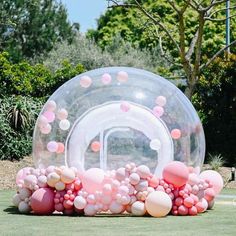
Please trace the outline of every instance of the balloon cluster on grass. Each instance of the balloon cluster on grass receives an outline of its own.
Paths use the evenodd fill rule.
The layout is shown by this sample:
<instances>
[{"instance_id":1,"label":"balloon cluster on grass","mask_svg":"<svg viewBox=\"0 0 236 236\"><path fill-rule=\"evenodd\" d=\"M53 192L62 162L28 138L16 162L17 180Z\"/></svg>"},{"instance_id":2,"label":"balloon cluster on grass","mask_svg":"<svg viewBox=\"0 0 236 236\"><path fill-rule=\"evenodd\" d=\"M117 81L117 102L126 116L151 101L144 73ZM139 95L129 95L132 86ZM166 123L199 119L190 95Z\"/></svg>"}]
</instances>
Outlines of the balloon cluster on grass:
<instances>
[{"instance_id":1,"label":"balloon cluster on grass","mask_svg":"<svg viewBox=\"0 0 236 236\"><path fill-rule=\"evenodd\" d=\"M98 168L92 168L82 172L73 167L69 168L64 166L58 167L50 166L45 169L36 169L28 167L24 168L18 172L16 179L18 189L17 193L13 198L13 203L18 208L21 213L29 213L42 215L55 214L61 214L70 215L74 214L92 216L101 213L119 214L124 213L130 213L136 216L150 215L154 217L162 217L168 214L177 215L195 215L205 212L208 208L213 206L214 198L221 190L223 186L223 182L222 177L216 172L211 170L203 171L199 176L194 172L194 168L188 167L181 162L173 161L166 166L163 171L161 179L152 174L147 166L143 165L136 166L135 163L130 163L116 170L108 171L104 171Z\"/></svg>"}]
</instances>

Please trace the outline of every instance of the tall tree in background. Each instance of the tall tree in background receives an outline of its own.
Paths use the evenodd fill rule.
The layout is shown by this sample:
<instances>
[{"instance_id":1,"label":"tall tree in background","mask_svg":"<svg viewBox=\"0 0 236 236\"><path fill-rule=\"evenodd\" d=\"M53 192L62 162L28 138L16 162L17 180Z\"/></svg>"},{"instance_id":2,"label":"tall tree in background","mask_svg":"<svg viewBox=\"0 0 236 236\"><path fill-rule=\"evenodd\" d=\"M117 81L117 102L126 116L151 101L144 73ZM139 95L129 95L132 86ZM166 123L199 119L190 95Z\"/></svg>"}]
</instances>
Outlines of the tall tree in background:
<instances>
[{"instance_id":1,"label":"tall tree in background","mask_svg":"<svg viewBox=\"0 0 236 236\"><path fill-rule=\"evenodd\" d=\"M180 0L176 1L170 0L161 0L157 1L149 0L129 0L125 1L109 0L111 12L107 14L114 14L114 10L126 15L127 25L121 32L126 38L133 37L142 36L142 44L144 41L145 33L151 32L153 41L148 39L149 45L151 41L158 43L161 49L163 57L167 57L169 51L175 60L170 62L182 69L187 80L188 87L186 91L186 95L191 98L202 71L217 56L225 50L223 43L224 38L225 6L226 0ZM108 18L105 17L97 23L105 23L106 25L93 35L99 39L99 33L103 31L104 39L108 40L108 34L105 33L112 28L115 29L115 21L109 22ZM137 28L134 35L125 33L132 28L132 25L136 24L141 18L143 22L142 31L141 27ZM119 14L112 18L119 22ZM230 46L233 46L236 42L234 39ZM235 13L231 17L235 22ZM235 5L230 9L236 9ZM136 16L136 22L133 20Z\"/></svg>"},{"instance_id":2,"label":"tall tree in background","mask_svg":"<svg viewBox=\"0 0 236 236\"><path fill-rule=\"evenodd\" d=\"M78 30L78 24L76 24L74 28L67 19L67 12L64 6L60 3L54 0L1 0L0 5L0 51L4 50L9 52L11 57L14 61L18 61L24 58L32 58L39 55L44 54L52 49L55 42L65 40L72 41L76 30Z\"/></svg>"}]
</instances>

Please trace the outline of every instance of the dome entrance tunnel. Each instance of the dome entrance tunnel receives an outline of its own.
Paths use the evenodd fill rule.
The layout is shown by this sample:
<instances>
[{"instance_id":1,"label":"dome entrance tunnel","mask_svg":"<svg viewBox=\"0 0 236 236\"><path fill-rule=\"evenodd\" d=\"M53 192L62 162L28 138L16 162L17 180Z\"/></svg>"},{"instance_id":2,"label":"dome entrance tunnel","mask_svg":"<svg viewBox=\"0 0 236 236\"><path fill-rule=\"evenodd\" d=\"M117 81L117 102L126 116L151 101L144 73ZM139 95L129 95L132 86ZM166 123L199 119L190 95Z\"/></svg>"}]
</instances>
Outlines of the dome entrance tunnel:
<instances>
[{"instance_id":1,"label":"dome entrance tunnel","mask_svg":"<svg viewBox=\"0 0 236 236\"><path fill-rule=\"evenodd\" d=\"M117 169L128 162L147 165L154 174L160 176L164 167L173 160L181 161L194 168L196 173L199 173L204 160L205 150L205 143L204 134L200 120L191 103L180 90L171 83L158 75L142 70L123 67L109 67L86 72L73 78L56 90L46 103L39 116L34 131L33 156L36 167L44 168L53 165L59 166L64 165L84 170L93 167L97 167L107 170Z\"/></svg>"}]
</instances>

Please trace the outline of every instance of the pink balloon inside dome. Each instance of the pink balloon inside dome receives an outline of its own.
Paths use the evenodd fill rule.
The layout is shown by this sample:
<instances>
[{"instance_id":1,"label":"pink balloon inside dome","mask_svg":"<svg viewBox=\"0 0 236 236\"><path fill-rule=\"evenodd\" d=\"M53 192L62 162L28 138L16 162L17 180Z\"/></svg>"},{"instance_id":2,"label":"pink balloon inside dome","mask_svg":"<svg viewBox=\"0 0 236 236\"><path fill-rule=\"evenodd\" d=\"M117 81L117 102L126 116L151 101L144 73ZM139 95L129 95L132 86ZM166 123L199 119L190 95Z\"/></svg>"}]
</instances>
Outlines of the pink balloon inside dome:
<instances>
[{"instance_id":1,"label":"pink balloon inside dome","mask_svg":"<svg viewBox=\"0 0 236 236\"><path fill-rule=\"evenodd\" d=\"M164 114L164 108L160 106L155 106L153 109L153 114L157 117L159 118L160 117Z\"/></svg>"},{"instance_id":2,"label":"pink balloon inside dome","mask_svg":"<svg viewBox=\"0 0 236 236\"><path fill-rule=\"evenodd\" d=\"M61 153L63 153L65 148L63 143L59 142L57 143L58 145L58 147L56 151L58 154Z\"/></svg>"},{"instance_id":3,"label":"pink balloon inside dome","mask_svg":"<svg viewBox=\"0 0 236 236\"><path fill-rule=\"evenodd\" d=\"M166 98L163 96L159 96L155 99L157 100L155 101L157 105L162 106L162 107L165 106L166 102Z\"/></svg>"},{"instance_id":4,"label":"pink balloon inside dome","mask_svg":"<svg viewBox=\"0 0 236 236\"><path fill-rule=\"evenodd\" d=\"M46 124L45 126L40 127L40 132L43 134L49 134L51 132L52 128L50 124Z\"/></svg>"},{"instance_id":5,"label":"pink balloon inside dome","mask_svg":"<svg viewBox=\"0 0 236 236\"><path fill-rule=\"evenodd\" d=\"M32 194L30 202L31 203L31 207L35 214L44 215L51 214L54 210L54 193L53 189L47 188L41 188L37 190Z\"/></svg>"},{"instance_id":6,"label":"pink balloon inside dome","mask_svg":"<svg viewBox=\"0 0 236 236\"><path fill-rule=\"evenodd\" d=\"M107 73L106 73L102 75L102 83L106 85L111 83L112 77L111 79L111 75Z\"/></svg>"},{"instance_id":7,"label":"pink balloon inside dome","mask_svg":"<svg viewBox=\"0 0 236 236\"><path fill-rule=\"evenodd\" d=\"M52 112L56 110L57 106L55 101L51 100L49 101L45 104L45 107L47 111L51 111Z\"/></svg>"},{"instance_id":8,"label":"pink balloon inside dome","mask_svg":"<svg viewBox=\"0 0 236 236\"><path fill-rule=\"evenodd\" d=\"M93 152L97 152L100 151L101 146L99 141L94 141L93 143L92 141L91 148Z\"/></svg>"},{"instance_id":9,"label":"pink balloon inside dome","mask_svg":"<svg viewBox=\"0 0 236 236\"><path fill-rule=\"evenodd\" d=\"M51 111L45 111L43 114L44 118L45 116L47 120L50 124L51 123L55 120L55 113Z\"/></svg>"},{"instance_id":10,"label":"pink balloon inside dome","mask_svg":"<svg viewBox=\"0 0 236 236\"><path fill-rule=\"evenodd\" d=\"M86 88L90 87L90 86L92 83L92 79L88 76L82 76L80 79L80 83L81 87Z\"/></svg>"},{"instance_id":11,"label":"pink balloon inside dome","mask_svg":"<svg viewBox=\"0 0 236 236\"><path fill-rule=\"evenodd\" d=\"M82 178L82 185L86 192L87 191L89 193L94 193L97 191L101 190L103 186L104 176L104 172L102 169L96 168L91 168L91 169L86 170Z\"/></svg>"},{"instance_id":12,"label":"pink balloon inside dome","mask_svg":"<svg viewBox=\"0 0 236 236\"><path fill-rule=\"evenodd\" d=\"M66 109L63 108L61 109L57 112L57 117L60 121L61 120L67 119L68 115L68 113Z\"/></svg>"},{"instance_id":13,"label":"pink balloon inside dome","mask_svg":"<svg viewBox=\"0 0 236 236\"><path fill-rule=\"evenodd\" d=\"M44 115L40 115L38 122L40 122L38 124L40 128L47 125L48 124L48 120Z\"/></svg>"},{"instance_id":14,"label":"pink balloon inside dome","mask_svg":"<svg viewBox=\"0 0 236 236\"><path fill-rule=\"evenodd\" d=\"M56 152L58 148L58 143L55 141L50 141L49 143L48 141L47 148L49 152Z\"/></svg>"},{"instance_id":15,"label":"pink balloon inside dome","mask_svg":"<svg viewBox=\"0 0 236 236\"><path fill-rule=\"evenodd\" d=\"M173 129L171 132L171 137L174 139L179 139L181 136L181 131L178 129Z\"/></svg>"},{"instance_id":16,"label":"pink balloon inside dome","mask_svg":"<svg viewBox=\"0 0 236 236\"><path fill-rule=\"evenodd\" d=\"M120 82L126 82L128 79L128 73L124 71L119 71L121 72L118 72L117 76L117 80Z\"/></svg>"},{"instance_id":17,"label":"pink balloon inside dome","mask_svg":"<svg viewBox=\"0 0 236 236\"><path fill-rule=\"evenodd\" d=\"M129 103L124 101L124 102L121 103L120 108L123 112L128 112L130 109L130 104Z\"/></svg>"}]
</instances>

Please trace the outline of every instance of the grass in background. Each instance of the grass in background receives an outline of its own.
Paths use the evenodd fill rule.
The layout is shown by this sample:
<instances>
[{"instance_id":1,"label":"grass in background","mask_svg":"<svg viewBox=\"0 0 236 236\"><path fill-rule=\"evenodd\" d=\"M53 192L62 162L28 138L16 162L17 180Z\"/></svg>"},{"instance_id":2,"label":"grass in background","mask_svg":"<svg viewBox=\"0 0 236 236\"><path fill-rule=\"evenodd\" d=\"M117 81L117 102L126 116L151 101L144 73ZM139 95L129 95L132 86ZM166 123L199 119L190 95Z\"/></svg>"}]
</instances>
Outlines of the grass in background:
<instances>
[{"instance_id":1,"label":"grass in background","mask_svg":"<svg viewBox=\"0 0 236 236\"><path fill-rule=\"evenodd\" d=\"M0 191L0 235L15 235L19 236L24 235L44 236L51 235L77 235L81 236L85 235L100 236L111 236L115 235L120 236L142 236L146 235L151 236L156 236L163 235L168 236L172 235L179 236L188 236L195 235L206 236L229 235L236 235L236 202L234 202L234 195L236 198L236 190L224 190L222 194L232 194L226 198L221 198L216 202L215 209L207 212L207 213L196 216L179 217L171 216L163 218L141 217L119 216L111 216L83 217L53 216L39 216L18 214L15 208L11 207L11 199L15 191Z\"/></svg>"}]
</instances>

